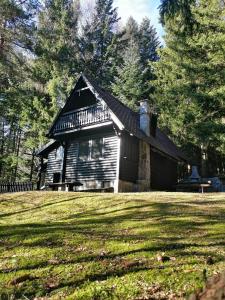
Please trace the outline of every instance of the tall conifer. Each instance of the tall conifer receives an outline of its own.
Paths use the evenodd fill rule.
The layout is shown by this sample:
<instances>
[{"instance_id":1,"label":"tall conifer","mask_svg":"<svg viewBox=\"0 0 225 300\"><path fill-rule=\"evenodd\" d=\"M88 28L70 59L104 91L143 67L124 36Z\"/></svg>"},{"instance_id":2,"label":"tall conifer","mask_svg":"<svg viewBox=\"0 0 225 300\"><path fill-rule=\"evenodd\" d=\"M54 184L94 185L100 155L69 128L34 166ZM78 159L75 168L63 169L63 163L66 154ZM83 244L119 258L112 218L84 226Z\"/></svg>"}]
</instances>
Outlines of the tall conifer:
<instances>
[{"instance_id":1,"label":"tall conifer","mask_svg":"<svg viewBox=\"0 0 225 300\"><path fill-rule=\"evenodd\" d=\"M80 40L80 52L82 55L82 61L83 69L95 77L97 77L100 84L107 87L110 87L110 82L113 77L113 72L117 63L118 46L119 36L117 29L118 21L119 19L116 8L113 8L113 0L96 0L95 6L91 18L86 19L85 25L82 26L82 30Z\"/></svg>"},{"instance_id":2,"label":"tall conifer","mask_svg":"<svg viewBox=\"0 0 225 300\"><path fill-rule=\"evenodd\" d=\"M37 29L35 35L34 58L31 62L31 70L30 78L23 87L27 94L24 94L24 98L23 123L27 131L27 144L31 147L37 147L40 143L44 143L46 139L45 135L53 118L58 110L63 104L68 94L71 90L78 74L80 71L78 64L78 54L77 39L79 8L79 1L65 0L46 0L43 7L38 16Z\"/></svg>"},{"instance_id":3,"label":"tall conifer","mask_svg":"<svg viewBox=\"0 0 225 300\"><path fill-rule=\"evenodd\" d=\"M116 69L118 74L115 78L115 82L112 87L114 94L118 96L118 97L122 102L133 110L137 110L138 105L138 101L142 100L143 76L140 61L139 49L133 41L131 41L128 46L125 50L123 54L124 60L121 66Z\"/></svg>"},{"instance_id":4,"label":"tall conifer","mask_svg":"<svg viewBox=\"0 0 225 300\"><path fill-rule=\"evenodd\" d=\"M2 0L0 3L0 176L5 179L14 180L18 172L18 164L19 156L21 153L21 146L23 135L20 122L22 110L20 93L21 91L21 85L27 80L27 71L28 67L27 63L33 43L34 19L35 12L38 8L38 1L33 0L19 1Z\"/></svg>"},{"instance_id":5,"label":"tall conifer","mask_svg":"<svg viewBox=\"0 0 225 300\"><path fill-rule=\"evenodd\" d=\"M179 143L185 147L190 156L194 157L198 162L196 147L201 151L202 159L217 151L224 152L224 125L222 121L225 115L225 76L224 72L225 50L225 20L224 22L225 11L219 0L213 0L209 2L205 0L200 0L197 4L192 6L192 13L198 25L191 34L183 34L180 24L182 20L180 16L171 19L166 22L166 47L160 51L160 60L154 64L155 72L157 79L155 82L157 92L155 96L161 109L161 123L170 128L174 137Z\"/></svg>"}]
</instances>

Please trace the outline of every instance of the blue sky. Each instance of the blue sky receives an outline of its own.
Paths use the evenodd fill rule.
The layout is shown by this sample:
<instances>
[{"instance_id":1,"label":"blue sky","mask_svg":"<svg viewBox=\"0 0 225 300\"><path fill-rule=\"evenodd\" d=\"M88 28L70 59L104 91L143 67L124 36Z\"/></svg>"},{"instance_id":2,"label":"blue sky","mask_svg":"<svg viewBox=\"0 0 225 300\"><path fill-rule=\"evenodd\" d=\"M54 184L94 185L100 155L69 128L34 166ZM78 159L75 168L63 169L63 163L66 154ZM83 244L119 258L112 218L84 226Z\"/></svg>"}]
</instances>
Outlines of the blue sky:
<instances>
[{"instance_id":1,"label":"blue sky","mask_svg":"<svg viewBox=\"0 0 225 300\"><path fill-rule=\"evenodd\" d=\"M158 7L160 3L160 0L114 0L114 6L119 8L118 9L118 13L121 18L121 24L125 24L130 15L131 16L135 19L139 24L145 16L149 17L152 23L156 29L161 41L163 42L162 35L163 37L163 30L161 25L159 22L159 14ZM84 8L87 14L90 10L89 8L93 7L95 0L81 0L82 7Z\"/></svg>"},{"instance_id":2,"label":"blue sky","mask_svg":"<svg viewBox=\"0 0 225 300\"><path fill-rule=\"evenodd\" d=\"M160 37L162 41L163 31L162 27L159 21L159 14L158 7L160 3L160 0L114 0L114 3L115 7L118 7L118 11L119 15L121 18L122 23L125 23L127 19L129 16L133 16L136 21L141 22L142 18L146 16L150 18L152 23L155 27L159 36L161 36Z\"/></svg>"}]
</instances>

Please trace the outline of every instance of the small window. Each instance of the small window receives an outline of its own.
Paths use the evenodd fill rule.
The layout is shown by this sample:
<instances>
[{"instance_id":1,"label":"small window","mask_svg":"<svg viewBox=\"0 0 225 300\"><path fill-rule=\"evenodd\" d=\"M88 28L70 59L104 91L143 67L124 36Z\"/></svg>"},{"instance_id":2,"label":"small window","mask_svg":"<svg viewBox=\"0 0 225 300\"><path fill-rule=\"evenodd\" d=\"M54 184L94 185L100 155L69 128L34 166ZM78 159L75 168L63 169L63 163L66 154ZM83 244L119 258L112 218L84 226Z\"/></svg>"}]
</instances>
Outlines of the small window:
<instances>
[{"instance_id":1,"label":"small window","mask_svg":"<svg viewBox=\"0 0 225 300\"><path fill-rule=\"evenodd\" d=\"M90 148L89 143L91 141L82 141L84 142L80 142L79 147L79 158L80 160L84 160L84 161L89 159Z\"/></svg>"},{"instance_id":2,"label":"small window","mask_svg":"<svg viewBox=\"0 0 225 300\"><path fill-rule=\"evenodd\" d=\"M62 159L63 157L63 155L64 151L63 146L59 146L56 150L55 157L55 159Z\"/></svg>"},{"instance_id":3,"label":"small window","mask_svg":"<svg viewBox=\"0 0 225 300\"><path fill-rule=\"evenodd\" d=\"M98 138L100 139L95 139L81 142L79 145L79 159L84 161L89 160L97 160L103 157L103 149L104 147L103 142L103 138Z\"/></svg>"},{"instance_id":4,"label":"small window","mask_svg":"<svg viewBox=\"0 0 225 300\"><path fill-rule=\"evenodd\" d=\"M59 183L60 181L61 174L59 173L54 173L53 176L53 183Z\"/></svg>"},{"instance_id":5,"label":"small window","mask_svg":"<svg viewBox=\"0 0 225 300\"><path fill-rule=\"evenodd\" d=\"M93 160L98 159L103 157L103 140L102 138L100 139L96 139L92 140L91 156L91 160L92 158Z\"/></svg>"}]
</instances>

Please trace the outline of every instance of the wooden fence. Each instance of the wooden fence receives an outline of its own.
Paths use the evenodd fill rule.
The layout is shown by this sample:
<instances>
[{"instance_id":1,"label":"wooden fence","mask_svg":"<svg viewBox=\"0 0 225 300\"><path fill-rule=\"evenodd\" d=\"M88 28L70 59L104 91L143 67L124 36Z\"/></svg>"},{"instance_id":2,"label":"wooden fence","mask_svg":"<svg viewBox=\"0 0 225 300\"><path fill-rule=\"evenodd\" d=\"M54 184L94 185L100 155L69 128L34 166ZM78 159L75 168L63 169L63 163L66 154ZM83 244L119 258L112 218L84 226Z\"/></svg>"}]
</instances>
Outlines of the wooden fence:
<instances>
[{"instance_id":1,"label":"wooden fence","mask_svg":"<svg viewBox=\"0 0 225 300\"><path fill-rule=\"evenodd\" d=\"M31 182L0 182L0 193L15 192L26 191L30 191L34 190L34 184Z\"/></svg>"}]
</instances>

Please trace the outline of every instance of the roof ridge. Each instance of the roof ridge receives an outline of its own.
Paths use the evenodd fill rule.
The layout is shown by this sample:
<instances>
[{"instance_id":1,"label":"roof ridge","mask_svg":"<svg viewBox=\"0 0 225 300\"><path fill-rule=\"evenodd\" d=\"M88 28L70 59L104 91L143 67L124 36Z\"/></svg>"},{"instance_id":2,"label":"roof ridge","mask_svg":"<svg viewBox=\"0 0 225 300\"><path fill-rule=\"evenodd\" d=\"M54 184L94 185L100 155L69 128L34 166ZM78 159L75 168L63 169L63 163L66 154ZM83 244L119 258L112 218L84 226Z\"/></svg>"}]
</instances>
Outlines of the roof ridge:
<instances>
[{"instance_id":1,"label":"roof ridge","mask_svg":"<svg viewBox=\"0 0 225 300\"><path fill-rule=\"evenodd\" d=\"M138 117L139 113L134 111L121 101L108 90L99 86L97 82L91 75L87 74L87 75L83 72L77 82L74 88L67 99L66 103L65 102L64 108L68 101L72 99L77 84L80 79L84 80L88 86L90 85L95 93L96 92L103 101L107 104L109 108L117 119L120 124L121 122L121 128L123 127L126 131L140 139L144 140L155 148L162 152L167 154L172 157L178 160L179 153L179 149L171 139L162 131L157 127L159 131L156 138L152 136L147 136L140 128ZM52 129L59 116L63 112L63 107L59 112L54 121L49 131Z\"/></svg>"},{"instance_id":2,"label":"roof ridge","mask_svg":"<svg viewBox=\"0 0 225 300\"><path fill-rule=\"evenodd\" d=\"M88 74L89 75L87 75L83 73L81 74L88 79L89 82L89 78L92 82L93 83L103 92L106 93L111 97L112 97L127 109L131 111L130 112L134 114L138 114L139 113L134 111L125 104L117 97L111 93L108 89L101 87L92 76Z\"/></svg>"}]
</instances>

